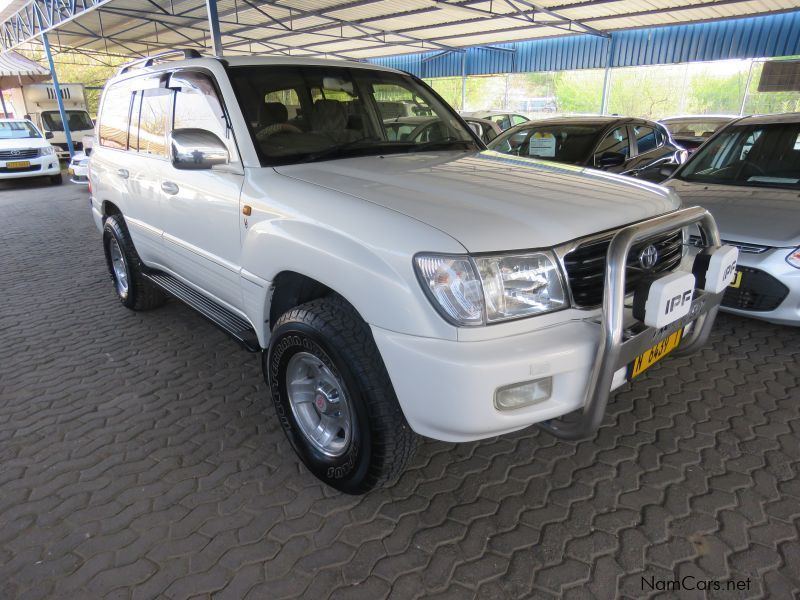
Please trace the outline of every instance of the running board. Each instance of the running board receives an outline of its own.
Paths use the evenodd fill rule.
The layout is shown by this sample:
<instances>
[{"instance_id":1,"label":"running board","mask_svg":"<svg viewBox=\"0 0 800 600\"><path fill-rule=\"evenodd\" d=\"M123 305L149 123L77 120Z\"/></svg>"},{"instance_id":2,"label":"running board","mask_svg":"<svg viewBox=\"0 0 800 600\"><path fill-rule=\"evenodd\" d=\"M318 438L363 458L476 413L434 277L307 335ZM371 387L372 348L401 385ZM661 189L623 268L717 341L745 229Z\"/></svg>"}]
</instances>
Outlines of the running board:
<instances>
[{"instance_id":1,"label":"running board","mask_svg":"<svg viewBox=\"0 0 800 600\"><path fill-rule=\"evenodd\" d=\"M202 294L176 278L164 273L155 271L144 274L147 278L169 294L180 300L194 309L218 327L230 335L250 352L259 352L261 348L256 333L250 323Z\"/></svg>"}]
</instances>

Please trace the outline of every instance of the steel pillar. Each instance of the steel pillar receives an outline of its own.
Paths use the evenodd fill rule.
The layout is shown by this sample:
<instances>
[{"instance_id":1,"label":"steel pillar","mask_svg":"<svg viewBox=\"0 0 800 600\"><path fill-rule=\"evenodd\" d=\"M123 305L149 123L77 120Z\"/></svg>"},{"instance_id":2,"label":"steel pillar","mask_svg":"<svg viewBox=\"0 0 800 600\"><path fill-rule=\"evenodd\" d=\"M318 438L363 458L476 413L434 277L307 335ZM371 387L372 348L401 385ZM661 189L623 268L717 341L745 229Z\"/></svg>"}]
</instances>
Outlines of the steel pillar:
<instances>
[{"instance_id":1,"label":"steel pillar","mask_svg":"<svg viewBox=\"0 0 800 600\"><path fill-rule=\"evenodd\" d=\"M41 35L46 56L48 60L51 77L53 82L60 115L62 121L70 158L74 156L74 147L66 113L63 102L63 99L52 56L52 54L47 33Z\"/></svg>"},{"instance_id":2,"label":"steel pillar","mask_svg":"<svg viewBox=\"0 0 800 600\"><path fill-rule=\"evenodd\" d=\"M223 51L220 26L216 0L206 0L206 4L213 52L216 57L223 57Z\"/></svg>"}]
</instances>

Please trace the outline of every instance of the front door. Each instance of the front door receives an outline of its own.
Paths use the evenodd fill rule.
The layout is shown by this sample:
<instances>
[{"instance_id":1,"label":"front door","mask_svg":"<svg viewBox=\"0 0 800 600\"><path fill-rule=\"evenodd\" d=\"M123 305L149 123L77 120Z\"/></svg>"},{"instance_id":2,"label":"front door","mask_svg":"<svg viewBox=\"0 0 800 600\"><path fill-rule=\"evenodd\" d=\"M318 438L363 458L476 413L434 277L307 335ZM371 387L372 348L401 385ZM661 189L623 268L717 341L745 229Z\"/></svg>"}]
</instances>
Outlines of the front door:
<instances>
[{"instance_id":1,"label":"front door","mask_svg":"<svg viewBox=\"0 0 800 600\"><path fill-rule=\"evenodd\" d=\"M163 223L163 242L171 263L171 270L202 290L235 309L242 309L242 298L239 280L240 262L240 197L244 177L233 136L228 126L224 108L211 76L201 72L181 71L172 74L168 85L174 96L174 114L172 129L200 129L212 132L227 145L230 155L230 165L207 170L178 170L167 160L158 173L158 192L161 196Z\"/></svg>"}]
</instances>

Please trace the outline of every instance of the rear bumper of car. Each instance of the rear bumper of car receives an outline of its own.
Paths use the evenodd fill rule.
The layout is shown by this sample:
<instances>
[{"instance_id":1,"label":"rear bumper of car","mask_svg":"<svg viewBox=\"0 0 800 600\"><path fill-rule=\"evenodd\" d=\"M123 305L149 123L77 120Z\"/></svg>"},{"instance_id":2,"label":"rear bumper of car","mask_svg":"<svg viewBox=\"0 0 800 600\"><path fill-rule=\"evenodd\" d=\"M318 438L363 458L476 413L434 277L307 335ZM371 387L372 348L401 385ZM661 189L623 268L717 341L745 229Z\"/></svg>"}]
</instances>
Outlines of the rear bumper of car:
<instances>
[{"instance_id":1,"label":"rear bumper of car","mask_svg":"<svg viewBox=\"0 0 800 600\"><path fill-rule=\"evenodd\" d=\"M631 311L625 307L625 264L633 243L698 222L706 233L710 246L720 246L720 240L714 221L704 208L689 208L627 227L617 232L609 245L603 307L600 314L527 333L481 341L456 341L410 336L373 327L372 332L407 420L416 432L440 440L457 442L475 440L513 431L537 423L558 437L576 439L589 435L597 429L603 417L610 392L626 382L629 367L639 356L675 335L682 338L675 353L690 353L706 342L723 294L696 289L686 315L661 328L649 327L632 317ZM521 385L538 386L543 390L536 400L512 409L503 408L498 400L503 391ZM581 411L568 420L558 419L575 411Z\"/></svg>"},{"instance_id":2,"label":"rear bumper of car","mask_svg":"<svg viewBox=\"0 0 800 600\"><path fill-rule=\"evenodd\" d=\"M20 161L8 160L0 160L0 180L26 178L41 176L52 176L60 173L60 165L56 155L51 155L22 159L30 164L28 167L16 168L9 168L7 164Z\"/></svg>"}]
</instances>

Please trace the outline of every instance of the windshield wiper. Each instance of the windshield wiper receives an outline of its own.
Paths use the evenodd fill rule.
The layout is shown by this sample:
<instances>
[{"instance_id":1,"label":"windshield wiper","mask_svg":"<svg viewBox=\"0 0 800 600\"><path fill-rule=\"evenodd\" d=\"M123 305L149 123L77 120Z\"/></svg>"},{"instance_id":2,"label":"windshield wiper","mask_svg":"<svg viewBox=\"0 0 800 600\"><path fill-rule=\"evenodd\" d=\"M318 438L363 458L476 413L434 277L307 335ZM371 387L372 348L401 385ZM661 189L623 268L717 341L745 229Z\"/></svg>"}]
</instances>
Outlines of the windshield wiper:
<instances>
[{"instance_id":1,"label":"windshield wiper","mask_svg":"<svg viewBox=\"0 0 800 600\"><path fill-rule=\"evenodd\" d=\"M330 158L343 157L349 149L357 148L361 144L365 142L371 142L380 141L373 138L362 138L342 144L332 146L320 151L309 154L292 164L298 164L318 161ZM369 149L380 148L385 149L387 143L365 144L362 149Z\"/></svg>"},{"instance_id":2,"label":"windshield wiper","mask_svg":"<svg viewBox=\"0 0 800 600\"><path fill-rule=\"evenodd\" d=\"M466 144L471 146L475 145L475 141L453 137L447 137L437 140L433 140L420 144L415 144L409 147L408 152L415 152L440 148L439 149L447 148L456 144Z\"/></svg>"}]
</instances>

